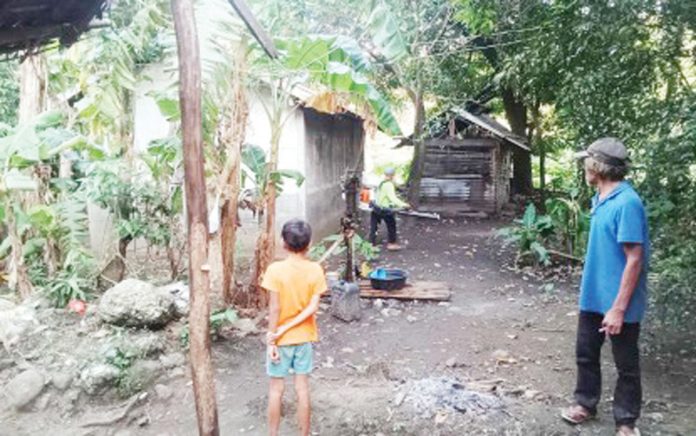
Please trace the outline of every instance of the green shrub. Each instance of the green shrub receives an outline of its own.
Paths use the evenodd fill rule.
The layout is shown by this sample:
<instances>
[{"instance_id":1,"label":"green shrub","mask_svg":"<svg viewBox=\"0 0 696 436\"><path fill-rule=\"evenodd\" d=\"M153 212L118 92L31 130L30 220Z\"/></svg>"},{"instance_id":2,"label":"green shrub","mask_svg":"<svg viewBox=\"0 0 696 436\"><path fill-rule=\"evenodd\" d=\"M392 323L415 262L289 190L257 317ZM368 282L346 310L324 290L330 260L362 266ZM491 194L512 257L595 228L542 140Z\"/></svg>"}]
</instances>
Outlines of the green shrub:
<instances>
[{"instance_id":1,"label":"green shrub","mask_svg":"<svg viewBox=\"0 0 696 436\"><path fill-rule=\"evenodd\" d=\"M583 206L579 196L579 191L576 189L571 189L567 197L556 197L548 199L545 204L548 216L551 218L553 228L559 243L565 253L571 255L578 257L583 257L585 252L590 226L590 212Z\"/></svg>"},{"instance_id":2,"label":"green shrub","mask_svg":"<svg viewBox=\"0 0 696 436\"><path fill-rule=\"evenodd\" d=\"M538 214L536 208L533 204L529 204L526 209L522 219L515 220L514 225L502 229L498 232L498 236L503 237L506 244L516 244L518 251L516 262L525 257L531 257L537 264L540 263L546 265L550 265L550 258L548 250L545 246L548 242L548 238L554 231L552 220L549 216Z\"/></svg>"},{"instance_id":3,"label":"green shrub","mask_svg":"<svg viewBox=\"0 0 696 436\"><path fill-rule=\"evenodd\" d=\"M236 321L238 318L237 312L231 308L221 309L213 312L210 317L210 334L213 339L217 337L224 326L229 325ZM179 339L182 347L184 348L188 348L190 339L188 324L183 327L180 333Z\"/></svg>"}]
</instances>

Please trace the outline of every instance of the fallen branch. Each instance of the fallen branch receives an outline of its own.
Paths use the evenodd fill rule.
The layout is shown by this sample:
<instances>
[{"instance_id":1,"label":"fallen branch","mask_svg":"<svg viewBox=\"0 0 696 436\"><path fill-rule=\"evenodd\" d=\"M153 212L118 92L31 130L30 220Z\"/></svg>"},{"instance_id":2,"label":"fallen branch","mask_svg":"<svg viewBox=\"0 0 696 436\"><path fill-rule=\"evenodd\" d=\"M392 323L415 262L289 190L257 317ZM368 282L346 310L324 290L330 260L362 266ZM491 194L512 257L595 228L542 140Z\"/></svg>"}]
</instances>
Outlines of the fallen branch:
<instances>
[{"instance_id":1,"label":"fallen branch","mask_svg":"<svg viewBox=\"0 0 696 436\"><path fill-rule=\"evenodd\" d=\"M546 251L551 255L557 256L563 258L576 262L580 263L584 263L584 259L574 256L561 252L554 250L550 250L550 249Z\"/></svg>"},{"instance_id":2,"label":"fallen branch","mask_svg":"<svg viewBox=\"0 0 696 436\"><path fill-rule=\"evenodd\" d=\"M140 400L146 398L147 394L136 394L128 400L124 406L121 411L111 416L102 417L99 419L92 420L87 422L80 425L81 427L100 426L109 426L118 422L122 420L127 417L130 412Z\"/></svg>"},{"instance_id":3,"label":"fallen branch","mask_svg":"<svg viewBox=\"0 0 696 436\"><path fill-rule=\"evenodd\" d=\"M343 239L342 238L338 238L330 247L321 257L318 261L320 264L326 261L330 255L334 252L343 241Z\"/></svg>"}]
</instances>

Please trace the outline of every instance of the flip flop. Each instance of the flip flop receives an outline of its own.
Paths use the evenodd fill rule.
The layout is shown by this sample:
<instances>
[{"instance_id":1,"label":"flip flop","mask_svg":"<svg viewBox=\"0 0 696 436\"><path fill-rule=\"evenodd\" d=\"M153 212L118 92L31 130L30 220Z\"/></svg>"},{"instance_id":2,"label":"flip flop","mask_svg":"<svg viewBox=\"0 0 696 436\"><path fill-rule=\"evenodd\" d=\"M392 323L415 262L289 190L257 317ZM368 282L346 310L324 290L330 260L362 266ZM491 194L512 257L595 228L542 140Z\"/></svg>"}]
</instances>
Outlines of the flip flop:
<instances>
[{"instance_id":1,"label":"flip flop","mask_svg":"<svg viewBox=\"0 0 696 436\"><path fill-rule=\"evenodd\" d=\"M595 418L595 415L590 413L587 409L579 405L575 405L562 410L561 412L561 416L563 420L571 424L576 425L582 424Z\"/></svg>"},{"instance_id":2,"label":"flip flop","mask_svg":"<svg viewBox=\"0 0 696 436\"><path fill-rule=\"evenodd\" d=\"M621 430L617 430L616 436L641 436L640 430L636 427L635 426L632 430L632 433L626 433L625 431Z\"/></svg>"}]
</instances>

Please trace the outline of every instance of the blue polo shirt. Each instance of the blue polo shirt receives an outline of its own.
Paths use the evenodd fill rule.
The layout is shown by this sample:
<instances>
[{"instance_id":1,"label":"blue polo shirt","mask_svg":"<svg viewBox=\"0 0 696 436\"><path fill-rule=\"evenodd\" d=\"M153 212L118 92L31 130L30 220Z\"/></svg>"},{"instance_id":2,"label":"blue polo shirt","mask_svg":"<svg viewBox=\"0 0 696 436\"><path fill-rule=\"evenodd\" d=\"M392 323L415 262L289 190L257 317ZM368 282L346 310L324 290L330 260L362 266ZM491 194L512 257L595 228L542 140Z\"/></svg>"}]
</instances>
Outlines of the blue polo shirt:
<instances>
[{"instance_id":1,"label":"blue polo shirt","mask_svg":"<svg viewBox=\"0 0 696 436\"><path fill-rule=\"evenodd\" d=\"M644 259L642 273L625 314L624 321L631 323L640 322L643 318L647 302L647 274L650 251L650 245L646 212L641 199L629 183L623 182L601 201L597 193L592 201L591 225L580 293L580 310L605 314L610 310L618 294L623 273L626 263L626 259L623 249L624 243L638 243L643 245Z\"/></svg>"}]
</instances>

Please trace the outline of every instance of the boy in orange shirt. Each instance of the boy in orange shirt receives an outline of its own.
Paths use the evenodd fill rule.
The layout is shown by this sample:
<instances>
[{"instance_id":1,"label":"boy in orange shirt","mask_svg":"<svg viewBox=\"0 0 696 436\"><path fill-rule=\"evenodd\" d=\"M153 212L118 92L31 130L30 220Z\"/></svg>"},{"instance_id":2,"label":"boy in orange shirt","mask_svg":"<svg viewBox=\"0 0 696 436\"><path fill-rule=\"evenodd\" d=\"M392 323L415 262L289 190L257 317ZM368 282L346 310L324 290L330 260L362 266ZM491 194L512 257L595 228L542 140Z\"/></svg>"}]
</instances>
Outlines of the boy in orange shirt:
<instances>
[{"instance_id":1,"label":"boy in orange shirt","mask_svg":"<svg viewBox=\"0 0 696 436\"><path fill-rule=\"evenodd\" d=\"M267 372L271 379L270 383L268 417L271 436L278 436L281 414L281 407L285 377L293 373L297 400L298 419L301 436L309 436L310 413L309 375L312 371L313 359L312 343L318 341L318 333L315 316L321 295L327 288L323 269L318 263L310 261L306 256L311 240L312 232L309 224L301 220L292 220L283 225L282 234L285 248L289 254L285 260L272 263L264 274L262 285L270 293L267 362Z\"/></svg>"}]
</instances>

